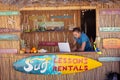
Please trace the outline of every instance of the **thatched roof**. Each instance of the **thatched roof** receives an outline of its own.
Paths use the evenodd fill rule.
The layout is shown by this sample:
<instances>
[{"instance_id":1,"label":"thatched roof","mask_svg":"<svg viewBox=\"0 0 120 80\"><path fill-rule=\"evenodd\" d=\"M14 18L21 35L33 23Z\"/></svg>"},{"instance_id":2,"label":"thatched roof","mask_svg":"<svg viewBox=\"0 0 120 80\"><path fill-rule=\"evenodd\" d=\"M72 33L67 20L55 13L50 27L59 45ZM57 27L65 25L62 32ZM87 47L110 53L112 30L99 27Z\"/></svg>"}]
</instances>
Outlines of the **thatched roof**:
<instances>
[{"instance_id":1,"label":"thatched roof","mask_svg":"<svg viewBox=\"0 0 120 80\"><path fill-rule=\"evenodd\" d=\"M77 9L81 9L81 7L85 7L86 8L90 6L92 8L97 8L95 7L104 8L120 8L120 0L0 0L0 10L65 10L70 9L70 10L74 9L72 10Z\"/></svg>"},{"instance_id":2,"label":"thatched roof","mask_svg":"<svg viewBox=\"0 0 120 80\"><path fill-rule=\"evenodd\" d=\"M120 0L0 0L0 2L4 4L15 5L19 7L31 6L35 5L44 6L59 6L63 5L61 6L66 5L79 4L80 5L81 4L82 5L84 3L88 3L92 5L101 4L106 4L110 5L115 4L120 4Z\"/></svg>"}]
</instances>

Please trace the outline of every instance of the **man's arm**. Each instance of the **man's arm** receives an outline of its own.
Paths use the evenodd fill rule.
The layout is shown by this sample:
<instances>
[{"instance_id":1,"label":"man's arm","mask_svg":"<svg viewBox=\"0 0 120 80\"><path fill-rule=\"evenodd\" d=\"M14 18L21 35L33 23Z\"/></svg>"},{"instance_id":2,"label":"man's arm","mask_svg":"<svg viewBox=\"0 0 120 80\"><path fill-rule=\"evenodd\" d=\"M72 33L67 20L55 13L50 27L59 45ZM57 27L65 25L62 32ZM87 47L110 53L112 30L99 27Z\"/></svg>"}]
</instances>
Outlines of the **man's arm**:
<instances>
[{"instance_id":1,"label":"man's arm","mask_svg":"<svg viewBox=\"0 0 120 80\"><path fill-rule=\"evenodd\" d=\"M76 51L77 50L76 41L74 39L72 51Z\"/></svg>"},{"instance_id":2,"label":"man's arm","mask_svg":"<svg viewBox=\"0 0 120 80\"><path fill-rule=\"evenodd\" d=\"M81 46L78 50L79 51L84 51L85 50L86 42L83 42Z\"/></svg>"}]
</instances>

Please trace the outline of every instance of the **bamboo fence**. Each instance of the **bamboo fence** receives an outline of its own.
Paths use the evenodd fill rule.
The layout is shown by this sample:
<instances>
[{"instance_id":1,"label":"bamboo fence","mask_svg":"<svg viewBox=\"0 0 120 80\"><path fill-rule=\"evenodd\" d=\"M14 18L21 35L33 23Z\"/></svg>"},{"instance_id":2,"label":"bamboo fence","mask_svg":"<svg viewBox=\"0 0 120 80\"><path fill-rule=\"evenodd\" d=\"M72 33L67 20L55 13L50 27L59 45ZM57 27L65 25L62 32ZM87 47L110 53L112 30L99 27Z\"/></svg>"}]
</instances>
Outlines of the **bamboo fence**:
<instances>
[{"instance_id":1,"label":"bamboo fence","mask_svg":"<svg viewBox=\"0 0 120 80\"><path fill-rule=\"evenodd\" d=\"M16 71L13 68L13 64L15 61L23 58L26 57L33 55L44 55L42 54L28 54L22 55L18 54L14 55L16 54L3 54L5 55L1 54L3 55L0 54L0 80L104 80L105 78L106 73L110 72L111 71L120 73L120 69L119 66L120 66L119 62L101 62L103 63L102 67L97 68L92 70L80 73L77 73L65 75L41 75L27 74ZM91 52L92 53L87 52L89 53L81 53L77 52L79 53L69 53L73 55L78 55L91 58L97 60L99 57L104 56L118 56L120 55L116 52L113 53L115 54L109 53L111 54L107 54L97 55L98 54ZM47 53L45 54L49 54L51 53ZM55 53L58 54L60 53Z\"/></svg>"},{"instance_id":2,"label":"bamboo fence","mask_svg":"<svg viewBox=\"0 0 120 80\"><path fill-rule=\"evenodd\" d=\"M20 27L20 15L9 15L11 16L7 15L1 15L0 18L0 29L13 29L21 31L19 30L21 30ZM19 41L5 40L0 40L0 48L9 49L13 49L11 48L16 49L19 51L20 49L20 41L18 40ZM0 34L13 34L18 36L20 40L20 36L21 32L16 32L12 31L14 32L10 31L12 32L0 32ZM0 10L2 12L4 12L4 10Z\"/></svg>"}]
</instances>

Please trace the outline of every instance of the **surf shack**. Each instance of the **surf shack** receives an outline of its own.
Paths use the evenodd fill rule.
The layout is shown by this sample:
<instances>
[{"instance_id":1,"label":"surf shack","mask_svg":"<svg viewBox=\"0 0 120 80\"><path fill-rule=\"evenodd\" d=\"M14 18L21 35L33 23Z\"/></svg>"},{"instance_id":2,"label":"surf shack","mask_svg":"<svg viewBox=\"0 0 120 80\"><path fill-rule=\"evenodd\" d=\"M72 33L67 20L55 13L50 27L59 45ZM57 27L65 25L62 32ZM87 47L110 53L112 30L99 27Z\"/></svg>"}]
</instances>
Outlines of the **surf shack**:
<instances>
[{"instance_id":1,"label":"surf shack","mask_svg":"<svg viewBox=\"0 0 120 80\"><path fill-rule=\"evenodd\" d=\"M74 80L72 79L79 80L102 80L106 79L106 73L113 72L120 73L120 21L119 23L120 17L120 1L112 0L85 0L87 1L81 0L23 0L19 1L15 0L2 0L0 3L0 65L0 80L57 80ZM82 51L72 52L73 42L74 42L73 29L77 27L88 36L90 43L93 47L93 51ZM61 48L69 52L61 52ZM59 43L63 43L66 45L59 45Z\"/></svg>"}]
</instances>

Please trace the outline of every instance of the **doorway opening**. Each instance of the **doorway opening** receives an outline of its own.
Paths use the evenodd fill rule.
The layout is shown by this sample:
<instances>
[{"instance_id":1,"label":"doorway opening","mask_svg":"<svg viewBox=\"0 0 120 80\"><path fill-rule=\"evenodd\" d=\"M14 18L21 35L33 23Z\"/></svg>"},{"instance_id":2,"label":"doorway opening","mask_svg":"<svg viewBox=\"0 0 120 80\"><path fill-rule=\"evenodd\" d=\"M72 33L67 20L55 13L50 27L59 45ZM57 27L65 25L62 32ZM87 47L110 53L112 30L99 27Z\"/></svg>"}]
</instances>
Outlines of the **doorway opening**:
<instances>
[{"instance_id":1,"label":"doorway opening","mask_svg":"<svg viewBox=\"0 0 120 80\"><path fill-rule=\"evenodd\" d=\"M96 10L94 9L90 9L86 10L81 10L81 28L82 32L85 32L89 38L91 42L91 43L95 42L96 34Z\"/></svg>"}]
</instances>

